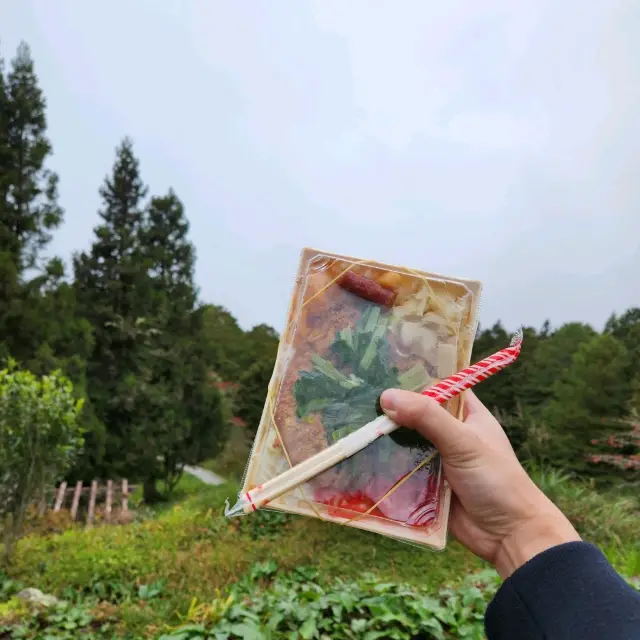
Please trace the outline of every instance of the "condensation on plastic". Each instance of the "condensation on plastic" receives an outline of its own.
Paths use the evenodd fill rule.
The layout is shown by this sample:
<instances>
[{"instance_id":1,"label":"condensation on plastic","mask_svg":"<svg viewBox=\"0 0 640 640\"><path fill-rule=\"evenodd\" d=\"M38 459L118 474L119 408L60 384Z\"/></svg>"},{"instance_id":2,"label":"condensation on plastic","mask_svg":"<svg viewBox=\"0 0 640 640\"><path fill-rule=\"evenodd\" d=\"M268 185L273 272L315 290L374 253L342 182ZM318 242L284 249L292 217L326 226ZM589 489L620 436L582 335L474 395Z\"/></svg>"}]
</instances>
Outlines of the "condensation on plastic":
<instances>
[{"instance_id":1,"label":"condensation on plastic","mask_svg":"<svg viewBox=\"0 0 640 640\"><path fill-rule=\"evenodd\" d=\"M308 249L303 250L286 327L283 333L265 407L245 472L241 495L290 468L283 447L294 465L319 452L354 429L375 418L375 399L386 385L379 386L380 358L397 371L398 380L425 388L469 365L476 328L481 287L478 282L441 276ZM445 547L451 492L444 478L439 457L427 441L418 442L414 433L401 430L382 437L355 455L270 503L268 508L315 517L376 532L391 537L440 550ZM341 427L336 402L322 408L324 398L316 398L300 417L300 380L318 369L318 355L353 383L353 394L366 389L365 400L351 402L353 395L338 399L348 425ZM344 279L347 272L362 277L391 292L392 305L366 299L352 291ZM367 357L341 357L335 339L346 331L375 341ZM454 398L444 406L456 416L463 410L461 398ZM377 358L369 369L354 363ZM350 411L356 405L363 411Z\"/></svg>"}]
</instances>

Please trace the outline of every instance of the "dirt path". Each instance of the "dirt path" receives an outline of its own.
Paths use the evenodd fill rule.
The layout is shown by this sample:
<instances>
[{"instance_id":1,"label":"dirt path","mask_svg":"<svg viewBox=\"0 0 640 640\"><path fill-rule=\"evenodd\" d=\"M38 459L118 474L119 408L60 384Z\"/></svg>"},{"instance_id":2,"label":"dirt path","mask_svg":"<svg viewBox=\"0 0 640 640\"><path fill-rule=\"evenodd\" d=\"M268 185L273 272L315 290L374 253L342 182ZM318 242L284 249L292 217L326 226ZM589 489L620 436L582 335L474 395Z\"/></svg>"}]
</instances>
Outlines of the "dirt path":
<instances>
[{"instance_id":1,"label":"dirt path","mask_svg":"<svg viewBox=\"0 0 640 640\"><path fill-rule=\"evenodd\" d=\"M206 484L213 485L219 485L224 484L225 480L221 477L213 472L203 468L199 467L189 466L185 466L184 471L196 477Z\"/></svg>"}]
</instances>

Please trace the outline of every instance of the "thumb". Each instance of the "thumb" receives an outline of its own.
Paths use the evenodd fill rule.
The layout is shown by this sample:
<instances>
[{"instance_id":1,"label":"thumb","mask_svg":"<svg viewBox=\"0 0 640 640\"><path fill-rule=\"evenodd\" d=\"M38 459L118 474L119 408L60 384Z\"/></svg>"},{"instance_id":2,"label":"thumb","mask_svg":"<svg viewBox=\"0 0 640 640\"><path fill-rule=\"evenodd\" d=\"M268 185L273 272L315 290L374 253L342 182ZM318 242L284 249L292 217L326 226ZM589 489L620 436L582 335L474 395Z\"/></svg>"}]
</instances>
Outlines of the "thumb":
<instances>
[{"instance_id":1,"label":"thumb","mask_svg":"<svg viewBox=\"0 0 640 640\"><path fill-rule=\"evenodd\" d=\"M417 393L396 389L388 389L381 395L381 404L382 408L389 418L399 425L416 430L433 444L444 458L448 456L459 454L465 447L465 441L468 441L468 432L464 424L458 420L447 411L434 399Z\"/></svg>"}]
</instances>

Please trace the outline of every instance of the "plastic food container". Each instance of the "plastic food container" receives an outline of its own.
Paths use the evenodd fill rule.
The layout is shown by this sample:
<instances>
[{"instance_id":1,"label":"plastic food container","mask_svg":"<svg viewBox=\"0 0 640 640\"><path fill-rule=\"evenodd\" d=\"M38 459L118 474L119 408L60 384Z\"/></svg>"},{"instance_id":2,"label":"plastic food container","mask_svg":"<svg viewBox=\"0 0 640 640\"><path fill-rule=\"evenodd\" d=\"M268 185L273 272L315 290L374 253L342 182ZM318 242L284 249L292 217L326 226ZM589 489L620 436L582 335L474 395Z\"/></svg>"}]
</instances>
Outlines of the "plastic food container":
<instances>
[{"instance_id":1,"label":"plastic food container","mask_svg":"<svg viewBox=\"0 0 640 640\"><path fill-rule=\"evenodd\" d=\"M301 257L286 326L282 336L264 410L246 470L241 495L303 461L379 416L379 397L384 389L394 387L419 391L469 365L476 327L481 287L479 282L437 275L416 270L304 248ZM450 490L442 473L440 458L430 443L412 431L401 428L270 503L267 508L315 517L441 550L446 545ZM462 398L456 397L444 406L456 416L462 413Z\"/></svg>"}]
</instances>

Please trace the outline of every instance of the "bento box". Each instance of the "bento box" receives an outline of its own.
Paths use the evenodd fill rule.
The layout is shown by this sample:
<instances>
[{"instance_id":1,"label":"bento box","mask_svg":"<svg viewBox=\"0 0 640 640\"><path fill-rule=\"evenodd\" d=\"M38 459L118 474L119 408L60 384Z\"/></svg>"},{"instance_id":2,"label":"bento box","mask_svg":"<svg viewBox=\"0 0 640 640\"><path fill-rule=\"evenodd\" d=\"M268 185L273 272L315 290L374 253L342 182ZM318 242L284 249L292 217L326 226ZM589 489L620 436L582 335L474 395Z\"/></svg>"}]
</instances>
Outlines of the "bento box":
<instances>
[{"instance_id":1,"label":"bento box","mask_svg":"<svg viewBox=\"0 0 640 640\"><path fill-rule=\"evenodd\" d=\"M481 283L307 248L302 251L289 310L263 412L240 492L248 492L321 451L375 419L380 413L379 398L383 390L394 387L418 392L469 365L476 330ZM355 527L439 550L445 548L451 495L435 448L415 432L402 427L269 503L267 508L314 517L338 524ZM463 398L457 396L443 405L454 415L461 416Z\"/></svg>"}]
</instances>

